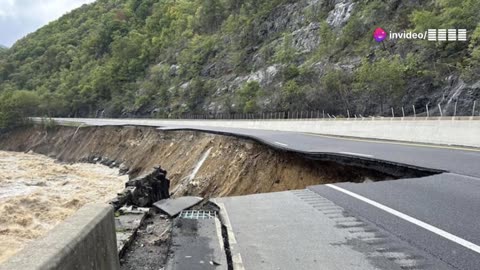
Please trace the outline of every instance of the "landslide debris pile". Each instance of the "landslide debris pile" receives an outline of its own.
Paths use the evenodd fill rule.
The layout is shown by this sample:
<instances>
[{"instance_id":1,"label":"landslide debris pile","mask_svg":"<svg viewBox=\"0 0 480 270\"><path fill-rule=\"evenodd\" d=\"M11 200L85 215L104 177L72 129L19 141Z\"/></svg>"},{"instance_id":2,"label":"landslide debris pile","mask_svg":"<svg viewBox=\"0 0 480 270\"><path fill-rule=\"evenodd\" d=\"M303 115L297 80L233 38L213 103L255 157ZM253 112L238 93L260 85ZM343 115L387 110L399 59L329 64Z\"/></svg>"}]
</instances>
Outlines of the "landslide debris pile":
<instances>
[{"instance_id":1,"label":"landslide debris pile","mask_svg":"<svg viewBox=\"0 0 480 270\"><path fill-rule=\"evenodd\" d=\"M169 173L171 195L175 197L191 195L205 197L230 196L300 189L310 185L349 181L358 182L393 179L393 176L373 170L352 166L342 165L332 161L313 160L297 154L276 150L253 141L231 137L188 131L159 131L154 128L140 127L57 127L46 130L38 126L24 129L18 129L0 138L0 149L15 151L33 151L53 157L65 162L98 162L114 167L118 167L133 180L149 174L153 168L159 165Z\"/></svg>"},{"instance_id":2,"label":"landslide debris pile","mask_svg":"<svg viewBox=\"0 0 480 270\"><path fill-rule=\"evenodd\" d=\"M159 167L155 167L153 171L147 175L130 180L126 183L126 187L111 203L117 210L124 205L133 205L137 207L151 207L156 202L161 200L170 198L169 187L170 189L170 180L166 178L167 172Z\"/></svg>"}]
</instances>

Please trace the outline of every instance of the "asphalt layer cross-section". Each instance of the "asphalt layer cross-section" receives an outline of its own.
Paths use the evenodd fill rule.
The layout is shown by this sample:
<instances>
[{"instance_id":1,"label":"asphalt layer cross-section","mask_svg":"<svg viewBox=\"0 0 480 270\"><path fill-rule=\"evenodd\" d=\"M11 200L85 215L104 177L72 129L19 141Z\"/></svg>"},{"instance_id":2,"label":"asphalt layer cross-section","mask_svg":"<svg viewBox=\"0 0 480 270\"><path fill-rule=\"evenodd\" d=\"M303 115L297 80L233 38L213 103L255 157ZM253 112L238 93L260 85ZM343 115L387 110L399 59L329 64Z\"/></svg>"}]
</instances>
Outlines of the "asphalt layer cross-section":
<instances>
[{"instance_id":1,"label":"asphalt layer cross-section","mask_svg":"<svg viewBox=\"0 0 480 270\"><path fill-rule=\"evenodd\" d=\"M330 153L369 159L381 160L439 170L446 171L467 176L480 177L480 149L466 149L428 145L358 139L353 139L292 132L251 129L246 129L215 127L195 126L164 125L166 121L121 119L64 119L59 121L79 122L91 125L137 125L157 127L163 130L196 130L251 138L274 147L304 153Z\"/></svg>"}]
</instances>

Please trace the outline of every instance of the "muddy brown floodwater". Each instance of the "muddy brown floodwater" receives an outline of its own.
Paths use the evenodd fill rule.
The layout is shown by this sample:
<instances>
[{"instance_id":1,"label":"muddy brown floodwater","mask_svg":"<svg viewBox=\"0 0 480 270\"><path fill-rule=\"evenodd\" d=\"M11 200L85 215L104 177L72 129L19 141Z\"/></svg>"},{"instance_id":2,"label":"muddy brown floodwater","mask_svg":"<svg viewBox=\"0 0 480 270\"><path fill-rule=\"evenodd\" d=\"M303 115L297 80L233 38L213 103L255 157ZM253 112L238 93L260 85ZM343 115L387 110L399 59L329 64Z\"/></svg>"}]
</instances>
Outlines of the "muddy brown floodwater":
<instances>
[{"instance_id":1,"label":"muddy brown floodwater","mask_svg":"<svg viewBox=\"0 0 480 270\"><path fill-rule=\"evenodd\" d=\"M102 165L86 164L81 163L73 164L64 164L57 162L53 159L39 154L10 152L0 151L0 264L30 242L44 235L50 230L85 204L92 202L105 202L115 197L117 192L123 189L128 176L119 176L118 169L112 169Z\"/></svg>"}]
</instances>

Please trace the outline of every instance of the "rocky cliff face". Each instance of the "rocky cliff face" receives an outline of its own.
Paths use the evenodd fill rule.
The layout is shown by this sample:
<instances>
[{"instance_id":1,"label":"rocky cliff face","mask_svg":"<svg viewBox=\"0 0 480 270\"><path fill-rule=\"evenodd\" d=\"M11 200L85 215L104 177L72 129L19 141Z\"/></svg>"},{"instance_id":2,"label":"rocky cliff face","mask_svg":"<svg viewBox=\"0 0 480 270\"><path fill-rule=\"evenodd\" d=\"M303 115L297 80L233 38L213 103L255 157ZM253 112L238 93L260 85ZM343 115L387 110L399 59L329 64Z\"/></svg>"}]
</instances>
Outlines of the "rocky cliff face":
<instances>
[{"instance_id":1,"label":"rocky cliff face","mask_svg":"<svg viewBox=\"0 0 480 270\"><path fill-rule=\"evenodd\" d=\"M402 106L407 114L413 114L413 105L417 114L424 114L428 105L431 114L440 115L437 104L440 104L444 115L471 115L474 101L480 98L479 89L480 82L477 76L470 77L467 82L460 69L455 68L444 70L447 62L464 61L447 54L437 59L428 57L445 53L445 47L432 47L424 41L388 40L381 44L374 42L371 35L375 27L384 25L393 31L413 30L411 19L413 12L429 7L429 3L421 3L417 1L385 1L376 8L375 1L358 2L351 0L322 1L318 0L302 0L277 6L266 16L257 20L253 28L253 32L259 42L245 49L245 64L248 68L243 72L232 72L233 67L226 68L226 64L221 59L213 58L203 67L202 75L214 82L211 96L206 97L201 111L212 113L298 110L326 110L333 114L345 115L347 109L353 113L368 115L391 114L390 106L399 113ZM391 58L398 56L403 60L401 69L410 71L399 77L403 82L398 90L398 98L387 97L384 104L370 91L368 84L361 92L356 81L358 72L365 60L374 62L382 58ZM243 104L238 98L238 94L247 83L257 81L264 92L255 97L255 109L243 109ZM335 85L330 89L325 83L325 77L332 73L332 69L348 80L344 84L345 97L340 97L342 93L330 93L339 90ZM285 96L285 84L293 79L296 83L298 95ZM287 61L282 61L275 57L286 45L293 56ZM293 65L300 74L294 74L292 78L285 74ZM180 83L182 89L188 89L189 81ZM439 65L434 71L430 70L430 65ZM281 100L286 98L290 99L285 106ZM188 103L182 103L180 107L188 107ZM466 53L465 46L458 51Z\"/></svg>"}]
</instances>

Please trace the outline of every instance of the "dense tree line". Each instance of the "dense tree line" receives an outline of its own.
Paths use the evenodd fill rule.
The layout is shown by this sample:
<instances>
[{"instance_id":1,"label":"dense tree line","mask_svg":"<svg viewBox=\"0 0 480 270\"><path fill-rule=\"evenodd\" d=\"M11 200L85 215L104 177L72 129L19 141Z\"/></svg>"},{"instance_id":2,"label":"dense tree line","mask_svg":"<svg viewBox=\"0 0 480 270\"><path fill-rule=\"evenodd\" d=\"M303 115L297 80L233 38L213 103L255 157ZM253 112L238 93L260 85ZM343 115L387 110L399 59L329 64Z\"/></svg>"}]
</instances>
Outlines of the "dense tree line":
<instances>
[{"instance_id":1,"label":"dense tree line","mask_svg":"<svg viewBox=\"0 0 480 270\"><path fill-rule=\"evenodd\" d=\"M214 100L222 105L222 112L250 112L325 108L332 111L344 111L352 107L362 111L372 110L371 104L376 104L375 111L384 111L384 107L403 103L401 98L408 94L406 86L412 78L427 83L452 72L467 80L478 80L480 61L480 9L475 0L458 1L452 0L429 1L421 6L404 6L401 12L395 9L398 1L361 1L347 24L340 30L331 28L324 20L332 6L331 1L325 1L318 9L306 11L306 23L320 22L320 43L317 49L305 55L294 49L291 32L287 29L268 37L262 36L261 25L281 4L292 4L300 1L284 0L100 0L79 8L22 39L9 49L0 48L0 127L13 122L16 117L27 115L68 116L109 116L150 115L165 116L186 113L201 113L209 110L206 102ZM451 27L472 29L469 43L400 42L383 46L372 42L370 30L380 24L393 28L423 30L430 28ZM233 91L216 91L223 87L220 77L228 74L245 75L255 70L252 59L254 55L261 55L264 65L280 64L281 82L272 86L263 86L256 82L245 83ZM358 67L348 73L333 64L355 56L363 59ZM314 69L314 64L320 62L327 63L320 73ZM434 71L430 68L433 61L437 64Z\"/></svg>"}]
</instances>

